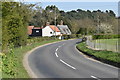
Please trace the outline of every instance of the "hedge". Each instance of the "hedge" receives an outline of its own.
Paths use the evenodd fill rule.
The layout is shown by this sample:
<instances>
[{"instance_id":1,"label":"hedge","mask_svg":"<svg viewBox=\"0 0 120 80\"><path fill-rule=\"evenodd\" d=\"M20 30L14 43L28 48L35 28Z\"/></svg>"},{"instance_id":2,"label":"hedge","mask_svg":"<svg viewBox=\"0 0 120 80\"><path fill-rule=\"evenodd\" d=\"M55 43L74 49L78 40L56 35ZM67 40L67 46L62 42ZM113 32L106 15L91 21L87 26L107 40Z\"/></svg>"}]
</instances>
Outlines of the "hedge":
<instances>
[{"instance_id":1,"label":"hedge","mask_svg":"<svg viewBox=\"0 0 120 80\"><path fill-rule=\"evenodd\" d=\"M111 39L116 38L120 38L120 35L93 35L93 39Z\"/></svg>"}]
</instances>

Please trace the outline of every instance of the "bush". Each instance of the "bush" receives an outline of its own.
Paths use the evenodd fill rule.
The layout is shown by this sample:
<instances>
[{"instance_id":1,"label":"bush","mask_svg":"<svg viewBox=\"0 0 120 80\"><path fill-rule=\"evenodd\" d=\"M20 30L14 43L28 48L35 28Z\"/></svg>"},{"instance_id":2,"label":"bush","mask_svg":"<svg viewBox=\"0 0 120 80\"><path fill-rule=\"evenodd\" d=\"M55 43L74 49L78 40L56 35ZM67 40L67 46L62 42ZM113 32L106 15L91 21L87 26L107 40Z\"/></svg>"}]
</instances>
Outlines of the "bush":
<instances>
[{"instance_id":1,"label":"bush","mask_svg":"<svg viewBox=\"0 0 120 80\"><path fill-rule=\"evenodd\" d=\"M76 34L71 34L70 37L72 38L76 38Z\"/></svg>"},{"instance_id":2,"label":"bush","mask_svg":"<svg viewBox=\"0 0 120 80\"><path fill-rule=\"evenodd\" d=\"M18 72L15 70L17 70L16 64L17 66L16 62L17 64L16 60L17 62L17 56L15 56L13 50L11 50L8 55L9 55L9 57L4 54L3 56L2 54L2 70L3 74L6 74L10 76L11 77L13 77L17 75L18 74L20 73L16 73ZM8 58L9 58L9 59L8 60ZM15 69L15 68L16 68L16 69Z\"/></svg>"},{"instance_id":3,"label":"bush","mask_svg":"<svg viewBox=\"0 0 120 80\"><path fill-rule=\"evenodd\" d=\"M78 38L82 37L82 35L80 34L76 34L77 39Z\"/></svg>"},{"instance_id":4,"label":"bush","mask_svg":"<svg viewBox=\"0 0 120 80\"><path fill-rule=\"evenodd\" d=\"M82 40L84 42L88 39L85 37L83 37Z\"/></svg>"}]
</instances>

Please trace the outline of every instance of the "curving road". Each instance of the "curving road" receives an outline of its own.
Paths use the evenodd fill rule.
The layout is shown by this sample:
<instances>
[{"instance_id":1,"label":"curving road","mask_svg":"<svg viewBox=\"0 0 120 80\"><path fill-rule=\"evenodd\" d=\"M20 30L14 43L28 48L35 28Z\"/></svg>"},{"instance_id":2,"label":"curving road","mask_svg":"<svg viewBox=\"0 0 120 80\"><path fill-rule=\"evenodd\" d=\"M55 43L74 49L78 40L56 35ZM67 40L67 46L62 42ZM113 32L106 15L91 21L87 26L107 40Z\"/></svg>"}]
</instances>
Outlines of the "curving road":
<instances>
[{"instance_id":1,"label":"curving road","mask_svg":"<svg viewBox=\"0 0 120 80\"><path fill-rule=\"evenodd\" d=\"M37 77L42 78L87 78L97 80L102 80L102 78L106 79L107 78L112 78L111 80L114 80L113 78L118 78L118 69L108 65L91 60L83 55L79 53L75 47L76 43L80 42L81 40L82 39L77 39L75 40L71 40L63 41L56 43L55 43L41 47L32 52L32 54L30 54L28 58L28 62L30 67ZM118 79L115 79L116 80Z\"/></svg>"}]
</instances>

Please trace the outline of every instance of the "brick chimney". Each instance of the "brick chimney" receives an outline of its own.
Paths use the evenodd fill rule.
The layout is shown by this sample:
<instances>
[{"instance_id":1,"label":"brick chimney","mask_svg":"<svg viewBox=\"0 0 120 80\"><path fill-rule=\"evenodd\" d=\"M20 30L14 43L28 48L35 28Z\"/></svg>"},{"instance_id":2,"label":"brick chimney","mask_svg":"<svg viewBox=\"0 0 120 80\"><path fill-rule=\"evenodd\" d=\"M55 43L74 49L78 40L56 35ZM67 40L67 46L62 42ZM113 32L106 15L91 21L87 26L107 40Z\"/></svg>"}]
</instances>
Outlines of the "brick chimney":
<instances>
[{"instance_id":1,"label":"brick chimney","mask_svg":"<svg viewBox=\"0 0 120 80\"><path fill-rule=\"evenodd\" d=\"M49 26L50 24L50 22L46 22L46 26Z\"/></svg>"},{"instance_id":2,"label":"brick chimney","mask_svg":"<svg viewBox=\"0 0 120 80\"><path fill-rule=\"evenodd\" d=\"M61 20L60 23L60 25L63 25L63 20Z\"/></svg>"}]
</instances>

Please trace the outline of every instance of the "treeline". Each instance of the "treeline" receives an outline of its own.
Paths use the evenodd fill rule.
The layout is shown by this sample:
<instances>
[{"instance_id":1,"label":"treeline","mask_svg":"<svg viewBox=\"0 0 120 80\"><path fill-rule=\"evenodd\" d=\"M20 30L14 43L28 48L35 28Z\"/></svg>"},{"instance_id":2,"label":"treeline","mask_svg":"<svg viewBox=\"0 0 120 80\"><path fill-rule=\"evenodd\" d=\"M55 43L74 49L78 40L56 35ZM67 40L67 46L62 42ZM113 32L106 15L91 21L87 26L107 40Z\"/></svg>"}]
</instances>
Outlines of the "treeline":
<instances>
[{"instance_id":1,"label":"treeline","mask_svg":"<svg viewBox=\"0 0 120 80\"><path fill-rule=\"evenodd\" d=\"M95 11L92 12L88 10L86 11L79 9L78 8L75 12L75 10L68 12L64 13L63 11L62 14L66 19L66 20L69 24L69 25L71 28L72 32L76 34L76 33L79 34L98 34L102 33L102 34L106 33L106 31L109 33L114 33L117 27L117 19L115 19L115 15L113 11L109 10L110 11L103 12L99 10Z\"/></svg>"},{"instance_id":2,"label":"treeline","mask_svg":"<svg viewBox=\"0 0 120 80\"><path fill-rule=\"evenodd\" d=\"M44 9L42 9L42 8L38 6L35 11L36 12L29 24L29 25L33 25L41 27L42 26L44 27L46 22L50 22L50 24L60 24L60 21L63 20L65 25L66 24L67 24L71 30L73 34L98 34L99 31L99 34L109 34L107 33L113 34L117 34L118 32L118 19L116 17L115 13L111 10L107 10L104 12L100 10L94 11L87 10L87 11L80 9L69 11L67 12L59 10L55 5L50 5L52 6L48 6Z\"/></svg>"}]
</instances>

